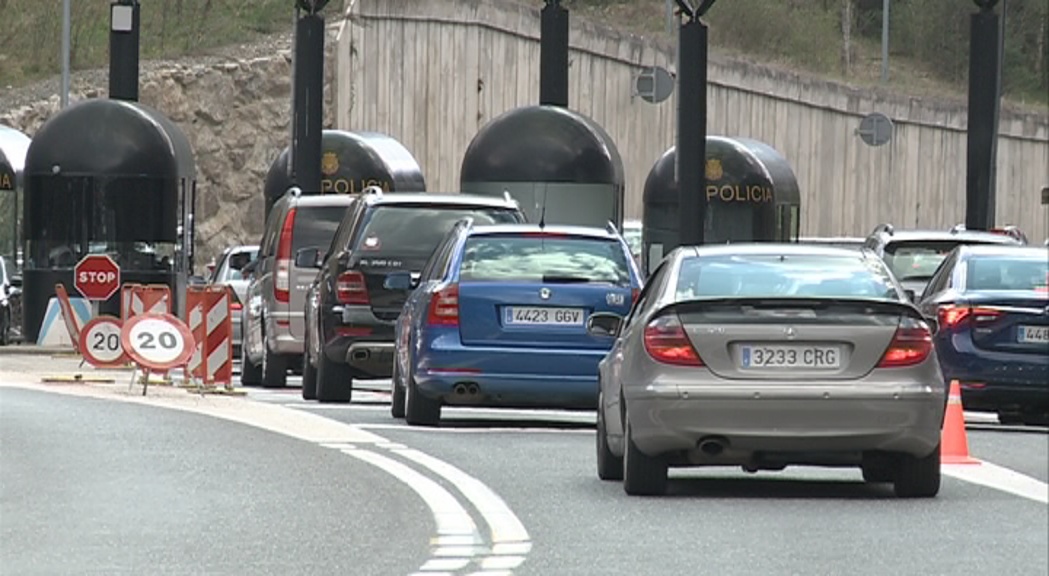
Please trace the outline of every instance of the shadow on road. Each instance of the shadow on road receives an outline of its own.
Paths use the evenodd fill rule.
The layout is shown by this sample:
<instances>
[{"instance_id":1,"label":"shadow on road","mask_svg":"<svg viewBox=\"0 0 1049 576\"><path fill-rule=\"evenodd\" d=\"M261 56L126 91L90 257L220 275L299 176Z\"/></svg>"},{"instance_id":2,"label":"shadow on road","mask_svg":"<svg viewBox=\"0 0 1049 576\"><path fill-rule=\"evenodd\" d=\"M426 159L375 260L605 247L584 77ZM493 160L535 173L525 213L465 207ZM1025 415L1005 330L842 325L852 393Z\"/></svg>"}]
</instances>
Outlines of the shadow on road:
<instances>
[{"instance_id":1,"label":"shadow on road","mask_svg":"<svg viewBox=\"0 0 1049 576\"><path fill-rule=\"evenodd\" d=\"M443 415L439 427L443 429L492 429L497 431L501 429L532 429L567 430L593 430L596 426L591 422L585 422L538 418L510 418L506 417L498 418L467 418Z\"/></svg>"}]
</instances>

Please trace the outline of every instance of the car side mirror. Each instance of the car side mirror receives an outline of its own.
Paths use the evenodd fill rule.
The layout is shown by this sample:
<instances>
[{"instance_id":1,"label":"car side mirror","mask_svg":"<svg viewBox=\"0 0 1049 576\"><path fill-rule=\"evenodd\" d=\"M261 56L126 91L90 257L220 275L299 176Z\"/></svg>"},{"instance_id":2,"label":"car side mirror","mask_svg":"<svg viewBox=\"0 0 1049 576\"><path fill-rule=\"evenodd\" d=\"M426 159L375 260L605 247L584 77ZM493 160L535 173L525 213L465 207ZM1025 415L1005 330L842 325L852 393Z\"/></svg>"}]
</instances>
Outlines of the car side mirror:
<instances>
[{"instance_id":1,"label":"car side mirror","mask_svg":"<svg viewBox=\"0 0 1049 576\"><path fill-rule=\"evenodd\" d=\"M590 315L587 320L586 325L588 334L596 336L603 336L614 337L618 336L622 323L622 317L614 313L598 312Z\"/></svg>"},{"instance_id":2,"label":"car side mirror","mask_svg":"<svg viewBox=\"0 0 1049 576\"><path fill-rule=\"evenodd\" d=\"M385 278L383 285L386 290L411 290L418 286L418 279L413 277L410 272L400 271L388 274Z\"/></svg>"},{"instance_id":3,"label":"car side mirror","mask_svg":"<svg viewBox=\"0 0 1049 576\"><path fill-rule=\"evenodd\" d=\"M320 268L320 250L316 247L307 247L297 251L295 255L295 266L299 268Z\"/></svg>"},{"instance_id":4,"label":"car side mirror","mask_svg":"<svg viewBox=\"0 0 1049 576\"><path fill-rule=\"evenodd\" d=\"M14 275L10 277L10 285L15 288L20 288L22 285L22 275Z\"/></svg>"},{"instance_id":5,"label":"car side mirror","mask_svg":"<svg viewBox=\"0 0 1049 576\"><path fill-rule=\"evenodd\" d=\"M242 277L246 279L252 275L255 271L259 263L259 259L255 259L247 264L241 268L240 272Z\"/></svg>"},{"instance_id":6,"label":"car side mirror","mask_svg":"<svg viewBox=\"0 0 1049 576\"><path fill-rule=\"evenodd\" d=\"M916 302L916 300L917 296L915 291L911 289L905 289L904 292L908 299L912 302Z\"/></svg>"},{"instance_id":7,"label":"car side mirror","mask_svg":"<svg viewBox=\"0 0 1049 576\"><path fill-rule=\"evenodd\" d=\"M938 333L939 329L938 319L930 317L925 317L924 320L928 326L931 333L934 337Z\"/></svg>"}]
</instances>

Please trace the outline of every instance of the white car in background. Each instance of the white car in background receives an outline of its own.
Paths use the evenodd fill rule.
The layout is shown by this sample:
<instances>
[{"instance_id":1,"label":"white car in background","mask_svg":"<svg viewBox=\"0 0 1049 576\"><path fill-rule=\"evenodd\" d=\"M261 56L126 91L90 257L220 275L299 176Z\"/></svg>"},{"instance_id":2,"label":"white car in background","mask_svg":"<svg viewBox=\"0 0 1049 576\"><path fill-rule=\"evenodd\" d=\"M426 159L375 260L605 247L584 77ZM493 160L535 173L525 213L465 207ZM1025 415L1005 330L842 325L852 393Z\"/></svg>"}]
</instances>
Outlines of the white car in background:
<instances>
[{"instance_id":1,"label":"white car in background","mask_svg":"<svg viewBox=\"0 0 1049 576\"><path fill-rule=\"evenodd\" d=\"M233 358L239 358L241 354L242 336L242 318L241 309L246 297L249 280L242 275L242 269L257 258L259 247L255 245L239 245L226 248L217 260L208 279L208 284L230 286L233 298L231 305L231 313L233 336Z\"/></svg>"}]
</instances>

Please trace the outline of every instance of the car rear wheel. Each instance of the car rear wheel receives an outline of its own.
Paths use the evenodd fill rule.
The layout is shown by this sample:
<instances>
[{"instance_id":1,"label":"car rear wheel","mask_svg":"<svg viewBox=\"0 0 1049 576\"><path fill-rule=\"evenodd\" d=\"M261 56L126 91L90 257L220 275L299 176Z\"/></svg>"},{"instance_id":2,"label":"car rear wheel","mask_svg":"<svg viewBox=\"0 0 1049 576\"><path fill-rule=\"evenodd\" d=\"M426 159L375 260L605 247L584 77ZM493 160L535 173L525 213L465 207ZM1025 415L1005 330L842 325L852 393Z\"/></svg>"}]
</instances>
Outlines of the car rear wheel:
<instances>
[{"instance_id":1,"label":"car rear wheel","mask_svg":"<svg viewBox=\"0 0 1049 576\"><path fill-rule=\"evenodd\" d=\"M262 379L262 372L260 367L251 361L247 354L242 354L241 359L241 371L240 378L242 386L260 386Z\"/></svg>"},{"instance_id":2,"label":"car rear wheel","mask_svg":"<svg viewBox=\"0 0 1049 576\"><path fill-rule=\"evenodd\" d=\"M405 389L400 376L397 359L395 358L392 370L391 387L391 416L394 418L404 418L406 409Z\"/></svg>"},{"instance_id":3,"label":"car rear wheel","mask_svg":"<svg viewBox=\"0 0 1049 576\"><path fill-rule=\"evenodd\" d=\"M316 378L316 399L323 403L349 403L352 398L352 379L350 368L347 364L330 361L322 351L318 358Z\"/></svg>"},{"instance_id":4,"label":"car rear wheel","mask_svg":"<svg viewBox=\"0 0 1049 576\"><path fill-rule=\"evenodd\" d=\"M411 364L409 359L408 376L405 383L406 392L405 411L405 420L409 425L426 426L434 427L439 425L440 421L441 405L440 400L429 398L419 393L415 382Z\"/></svg>"},{"instance_id":5,"label":"car rear wheel","mask_svg":"<svg viewBox=\"0 0 1049 576\"><path fill-rule=\"evenodd\" d=\"M917 457L909 455L901 455L897 468L894 483L894 491L897 496L903 498L926 498L935 497L938 493L941 481L941 453L939 443L931 453L923 457Z\"/></svg>"},{"instance_id":6,"label":"car rear wheel","mask_svg":"<svg viewBox=\"0 0 1049 576\"><path fill-rule=\"evenodd\" d=\"M627 417L624 438L625 443L624 456L624 491L630 495L653 496L665 494L667 483L668 465L663 458L649 456L641 452L633 442L632 427Z\"/></svg>"},{"instance_id":7,"label":"car rear wheel","mask_svg":"<svg viewBox=\"0 0 1049 576\"><path fill-rule=\"evenodd\" d=\"M598 476L601 480L612 481L618 481L623 480L623 459L614 455L608 447L604 408L603 393L599 392L596 431L596 443Z\"/></svg>"},{"instance_id":8,"label":"car rear wheel","mask_svg":"<svg viewBox=\"0 0 1049 576\"><path fill-rule=\"evenodd\" d=\"M317 396L317 374L315 369L310 362L307 353L303 358L302 393L303 400L316 400Z\"/></svg>"},{"instance_id":9,"label":"car rear wheel","mask_svg":"<svg viewBox=\"0 0 1049 576\"><path fill-rule=\"evenodd\" d=\"M287 362L285 357L272 353L264 340L261 372L262 370L262 386L265 388L282 388L286 386L287 370Z\"/></svg>"}]
</instances>

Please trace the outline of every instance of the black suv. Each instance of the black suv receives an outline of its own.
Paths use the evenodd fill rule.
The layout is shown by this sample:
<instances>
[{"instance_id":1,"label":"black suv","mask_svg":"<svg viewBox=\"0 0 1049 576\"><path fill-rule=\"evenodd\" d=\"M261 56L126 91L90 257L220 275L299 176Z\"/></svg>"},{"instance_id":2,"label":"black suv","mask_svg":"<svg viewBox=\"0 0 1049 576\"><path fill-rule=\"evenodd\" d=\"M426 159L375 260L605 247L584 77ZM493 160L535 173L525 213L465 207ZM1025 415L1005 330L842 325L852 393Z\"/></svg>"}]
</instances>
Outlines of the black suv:
<instances>
[{"instance_id":1,"label":"black suv","mask_svg":"<svg viewBox=\"0 0 1049 576\"><path fill-rule=\"evenodd\" d=\"M306 296L305 311L306 318L302 394L304 399L317 399L323 402L350 402L353 379L381 379L391 377L395 346L394 336L396 321L410 291L387 288L386 277L391 273L405 270L417 275L441 241L457 222L469 218L477 225L526 222L525 216L514 199L460 194L411 193L384 194L376 191L364 195L345 215L321 261L319 247L306 248L296 253L297 266L319 265L320 269Z\"/></svg>"},{"instance_id":2,"label":"black suv","mask_svg":"<svg viewBox=\"0 0 1049 576\"><path fill-rule=\"evenodd\" d=\"M1025 237L1013 226L986 231L968 230L959 224L948 230L897 230L890 224L881 224L873 230L864 243L864 248L871 250L883 259L909 295L920 295L946 255L958 245L989 244L1021 245L1026 244Z\"/></svg>"}]
</instances>

